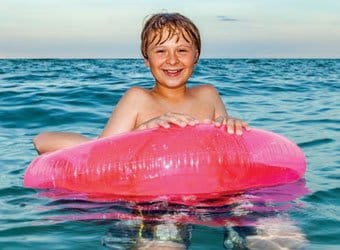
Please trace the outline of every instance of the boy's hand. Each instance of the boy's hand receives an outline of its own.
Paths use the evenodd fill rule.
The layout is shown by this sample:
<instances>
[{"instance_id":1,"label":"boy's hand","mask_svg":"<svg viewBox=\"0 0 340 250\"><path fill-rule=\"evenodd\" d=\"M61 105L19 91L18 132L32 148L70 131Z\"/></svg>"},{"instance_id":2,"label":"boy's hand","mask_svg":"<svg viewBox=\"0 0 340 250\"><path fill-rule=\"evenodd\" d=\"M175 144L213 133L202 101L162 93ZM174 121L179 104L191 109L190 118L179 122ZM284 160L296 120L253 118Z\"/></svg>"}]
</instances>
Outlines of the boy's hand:
<instances>
[{"instance_id":1,"label":"boy's hand","mask_svg":"<svg viewBox=\"0 0 340 250\"><path fill-rule=\"evenodd\" d=\"M159 116L147 121L138 126L137 130L148 129L152 128L159 127L169 128L172 123L181 127L184 127L188 125L193 126L199 123L199 121L191 116L189 115L184 114L180 113L169 112Z\"/></svg>"},{"instance_id":2,"label":"boy's hand","mask_svg":"<svg viewBox=\"0 0 340 250\"><path fill-rule=\"evenodd\" d=\"M243 128L247 130L248 132L250 129L248 123L240 119L232 117L219 116L213 122L216 127L221 127L222 125L226 125L227 127L227 131L229 134L233 134L235 133L238 135L242 135L242 130Z\"/></svg>"}]
</instances>

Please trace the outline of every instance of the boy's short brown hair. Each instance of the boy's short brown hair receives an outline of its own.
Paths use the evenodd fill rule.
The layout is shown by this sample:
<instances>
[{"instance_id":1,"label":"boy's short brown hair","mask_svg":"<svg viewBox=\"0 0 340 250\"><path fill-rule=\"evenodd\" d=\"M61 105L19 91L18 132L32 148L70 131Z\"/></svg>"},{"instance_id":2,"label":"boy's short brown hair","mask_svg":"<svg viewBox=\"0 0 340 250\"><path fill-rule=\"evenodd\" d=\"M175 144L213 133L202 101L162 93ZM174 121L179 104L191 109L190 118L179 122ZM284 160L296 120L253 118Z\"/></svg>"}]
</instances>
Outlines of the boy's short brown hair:
<instances>
[{"instance_id":1,"label":"boy's short brown hair","mask_svg":"<svg viewBox=\"0 0 340 250\"><path fill-rule=\"evenodd\" d=\"M200 55L201 49L201 45L200 34L198 29L194 23L188 18L178 13L160 13L152 15L146 22L143 29L141 35L141 51L144 58L147 59L147 49L148 45L155 41L155 38L159 40L155 44L161 44L176 35L178 36L182 36L186 41L191 42L195 45L198 51L198 56ZM163 32L165 28L168 32L167 37L163 37ZM150 34L154 33L152 37L150 39Z\"/></svg>"}]
</instances>

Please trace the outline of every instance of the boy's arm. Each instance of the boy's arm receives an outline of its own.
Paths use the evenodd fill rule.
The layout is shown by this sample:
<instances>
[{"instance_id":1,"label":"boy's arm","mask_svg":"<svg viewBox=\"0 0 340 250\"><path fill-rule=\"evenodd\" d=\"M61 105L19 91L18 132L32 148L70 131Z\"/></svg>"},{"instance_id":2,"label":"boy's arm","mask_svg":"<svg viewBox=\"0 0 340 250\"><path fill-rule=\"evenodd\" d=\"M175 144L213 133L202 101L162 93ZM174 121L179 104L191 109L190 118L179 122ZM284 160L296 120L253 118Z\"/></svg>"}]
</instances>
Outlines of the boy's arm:
<instances>
[{"instance_id":1,"label":"boy's arm","mask_svg":"<svg viewBox=\"0 0 340 250\"><path fill-rule=\"evenodd\" d=\"M209 93L214 103L215 111L215 118L214 123L218 128L222 125L227 125L227 131L232 134L235 133L238 135L242 135L242 127L249 131L249 127L248 123L240 119L232 117L229 116L225 106L216 88L211 85L206 85L209 89Z\"/></svg>"},{"instance_id":2,"label":"boy's arm","mask_svg":"<svg viewBox=\"0 0 340 250\"><path fill-rule=\"evenodd\" d=\"M101 133L99 137L104 137L125 132L132 131L135 127L136 122L138 113L138 110L140 99L143 95L143 90L136 87L133 87L126 91L126 92L117 104L113 111L105 127Z\"/></svg>"}]
</instances>

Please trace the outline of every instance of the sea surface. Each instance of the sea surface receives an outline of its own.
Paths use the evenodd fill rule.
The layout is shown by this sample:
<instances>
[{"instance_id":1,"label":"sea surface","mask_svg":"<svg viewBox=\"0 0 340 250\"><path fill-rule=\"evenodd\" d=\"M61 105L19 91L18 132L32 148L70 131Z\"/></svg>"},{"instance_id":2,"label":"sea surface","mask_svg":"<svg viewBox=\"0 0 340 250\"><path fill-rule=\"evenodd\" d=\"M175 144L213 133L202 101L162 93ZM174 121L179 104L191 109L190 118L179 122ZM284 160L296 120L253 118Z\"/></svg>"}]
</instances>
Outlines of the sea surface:
<instances>
[{"instance_id":1,"label":"sea surface","mask_svg":"<svg viewBox=\"0 0 340 250\"><path fill-rule=\"evenodd\" d=\"M69 60L0 60L0 249L142 249L143 244L159 249L164 245L183 246L189 249L241 249L246 244L252 244L251 249L274 249L278 245L283 245L289 249L340 249L340 60L310 59L201 59L189 83L190 86L207 82L216 86L230 114L248 121L251 126L273 131L285 136L299 145L306 155L308 166L304 179L292 184L254 190L235 195L227 195L192 206L170 204L163 200L137 204L125 201L110 202L88 201L76 197L50 196L44 191L24 188L22 184L24 171L28 165L37 155L32 144L32 137L43 131L71 131L94 137L100 133L117 102L125 91L132 86L153 87L153 78L141 59Z\"/></svg>"}]
</instances>

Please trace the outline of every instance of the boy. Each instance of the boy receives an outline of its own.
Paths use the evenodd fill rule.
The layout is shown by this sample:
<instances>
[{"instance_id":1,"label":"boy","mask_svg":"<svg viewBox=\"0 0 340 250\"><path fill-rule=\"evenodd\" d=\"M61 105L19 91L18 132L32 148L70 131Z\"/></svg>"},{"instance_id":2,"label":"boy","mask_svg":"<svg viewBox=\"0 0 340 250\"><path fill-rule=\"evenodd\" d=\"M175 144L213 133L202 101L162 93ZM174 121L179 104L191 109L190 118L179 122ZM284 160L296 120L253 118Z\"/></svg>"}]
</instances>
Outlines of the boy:
<instances>
[{"instance_id":1,"label":"boy","mask_svg":"<svg viewBox=\"0 0 340 250\"><path fill-rule=\"evenodd\" d=\"M128 90L117 104L99 138L134 130L161 127L169 128L171 123L183 127L188 125L193 126L199 122L214 123L216 127L226 123L228 133L242 134L242 128L249 129L246 122L229 117L225 107L216 89L210 85L203 85L189 88L185 85L193 72L200 55L201 45L199 30L189 19L178 13L161 13L151 16L146 22L141 35L141 49L145 64L150 70L155 79L155 86L151 89L145 89L138 87L134 87ZM79 144L91 139L75 133L46 132L38 135L33 140L36 150L40 154Z\"/></svg>"}]
</instances>

